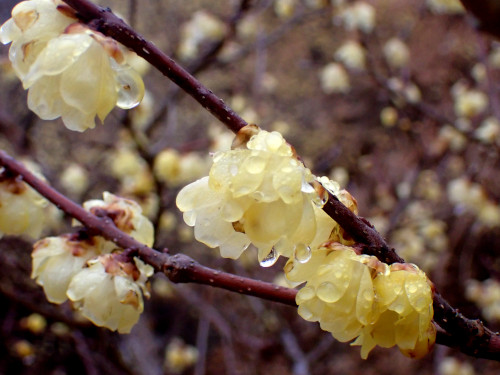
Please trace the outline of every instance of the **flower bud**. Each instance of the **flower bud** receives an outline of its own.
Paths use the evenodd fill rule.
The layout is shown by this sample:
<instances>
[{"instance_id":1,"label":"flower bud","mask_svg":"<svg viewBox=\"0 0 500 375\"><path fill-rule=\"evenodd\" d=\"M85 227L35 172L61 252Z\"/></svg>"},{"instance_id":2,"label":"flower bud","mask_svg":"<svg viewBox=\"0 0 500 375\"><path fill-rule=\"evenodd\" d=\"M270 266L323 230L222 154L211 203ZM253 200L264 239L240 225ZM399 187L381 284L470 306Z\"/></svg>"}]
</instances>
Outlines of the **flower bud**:
<instances>
[{"instance_id":1,"label":"flower bud","mask_svg":"<svg viewBox=\"0 0 500 375\"><path fill-rule=\"evenodd\" d=\"M115 225L121 230L133 237L138 241L152 247L154 240L154 227L147 217L142 214L142 210L137 202L117 196L105 191L103 195L104 200L90 200L85 202L83 206L86 210L95 214L104 209L105 214L112 219Z\"/></svg>"},{"instance_id":2,"label":"flower bud","mask_svg":"<svg viewBox=\"0 0 500 375\"><path fill-rule=\"evenodd\" d=\"M27 235L33 238L38 238L43 230L45 222L45 208L47 205L47 201L23 181L17 178L3 177L0 168L0 239L3 234L12 235Z\"/></svg>"}]
</instances>

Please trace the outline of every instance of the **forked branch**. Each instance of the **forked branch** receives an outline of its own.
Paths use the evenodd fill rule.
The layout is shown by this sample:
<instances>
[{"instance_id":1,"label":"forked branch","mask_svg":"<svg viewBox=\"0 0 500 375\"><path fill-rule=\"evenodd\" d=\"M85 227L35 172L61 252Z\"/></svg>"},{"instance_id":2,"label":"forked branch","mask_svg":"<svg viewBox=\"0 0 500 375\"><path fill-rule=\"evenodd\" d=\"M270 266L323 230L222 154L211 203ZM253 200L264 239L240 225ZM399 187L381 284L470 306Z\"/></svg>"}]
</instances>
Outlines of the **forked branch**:
<instances>
[{"instance_id":1,"label":"forked branch","mask_svg":"<svg viewBox=\"0 0 500 375\"><path fill-rule=\"evenodd\" d=\"M157 270L163 272L174 282L193 282L215 286L240 293L252 295L288 304L294 305L295 290L278 287L274 285L232 275L204 267L185 255L171 255L150 248L136 241L116 228L110 219L94 216L38 179L4 152L0 152L0 163L10 172L20 176L29 184L49 200L67 213L81 222L90 230L114 242L119 246L138 255ZM110 9L101 8L85 0L63 0L75 9L80 19L102 33L115 39L144 58L185 91L235 133L247 123L213 93L174 61L145 39L112 13ZM452 307L436 292L434 300L435 321L446 332L438 334L437 343L460 348L464 352L479 357L500 360L500 336L488 329L479 321L467 319ZM335 220L363 247L364 252L375 255L384 262L391 263L403 261L367 221L357 216L348 209L334 196L330 196L324 210Z\"/></svg>"}]
</instances>

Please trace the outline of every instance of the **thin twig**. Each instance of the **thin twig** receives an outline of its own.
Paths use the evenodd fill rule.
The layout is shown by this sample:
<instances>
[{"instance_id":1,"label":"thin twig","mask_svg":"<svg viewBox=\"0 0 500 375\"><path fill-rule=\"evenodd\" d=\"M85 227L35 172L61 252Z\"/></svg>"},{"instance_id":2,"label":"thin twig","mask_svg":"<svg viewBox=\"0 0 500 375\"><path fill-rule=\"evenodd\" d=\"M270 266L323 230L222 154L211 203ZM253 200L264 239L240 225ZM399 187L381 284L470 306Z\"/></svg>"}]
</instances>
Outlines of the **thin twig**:
<instances>
[{"instance_id":1,"label":"thin twig","mask_svg":"<svg viewBox=\"0 0 500 375\"><path fill-rule=\"evenodd\" d=\"M217 96L200 82L186 70L179 65L152 43L146 40L121 19L112 13L110 9L100 7L88 1L74 0L64 1L78 12L78 16L91 27L113 38L133 50L180 87L197 101L213 115L228 126L235 133L247 124L247 123Z\"/></svg>"},{"instance_id":2,"label":"thin twig","mask_svg":"<svg viewBox=\"0 0 500 375\"><path fill-rule=\"evenodd\" d=\"M296 291L210 269L199 264L185 255L180 254L173 256L159 252L139 243L115 227L109 218L100 218L85 211L79 206L38 179L4 152L0 151L0 164L13 173L21 175L25 181L53 203L87 227L123 248L135 250L140 257L159 271L164 272L173 282L192 282L214 286L241 293L257 296L295 306L294 298ZM63 0L77 11L81 19L97 30L115 39L136 52L183 89L235 133L248 124L221 100L195 78L152 44L147 41L112 13L110 9L104 9L85 0ZM454 339L446 341L447 345L458 347L464 352L479 357L500 360L500 336L487 329L481 322L467 319L445 301L437 292L434 299L435 321ZM374 254L387 263L403 261L366 220L358 217L348 209L335 197L331 195L324 208L327 213L357 241L362 245L367 253ZM438 335L438 342L442 342L442 335Z\"/></svg>"},{"instance_id":3,"label":"thin twig","mask_svg":"<svg viewBox=\"0 0 500 375\"><path fill-rule=\"evenodd\" d=\"M481 1L473 0L461 0L462 3L468 12L469 12L475 17L476 25L475 25L479 30L484 31L488 33L497 37L500 37L500 25L499 21L500 17L500 6L497 0L485 0Z\"/></svg>"},{"instance_id":4,"label":"thin twig","mask_svg":"<svg viewBox=\"0 0 500 375\"><path fill-rule=\"evenodd\" d=\"M134 250L142 260L154 267L157 272L163 272L172 281L178 283L186 283L191 282L213 286L239 293L258 297L294 306L296 290L277 286L273 284L226 273L203 266L191 258L183 254L171 255L153 249L139 242L116 227L111 219L107 217L98 217L87 211L60 193L38 178L5 152L0 149L0 164L13 174L21 176L23 180L60 209L80 222L94 234L99 235L113 242L122 248Z\"/></svg>"}]
</instances>

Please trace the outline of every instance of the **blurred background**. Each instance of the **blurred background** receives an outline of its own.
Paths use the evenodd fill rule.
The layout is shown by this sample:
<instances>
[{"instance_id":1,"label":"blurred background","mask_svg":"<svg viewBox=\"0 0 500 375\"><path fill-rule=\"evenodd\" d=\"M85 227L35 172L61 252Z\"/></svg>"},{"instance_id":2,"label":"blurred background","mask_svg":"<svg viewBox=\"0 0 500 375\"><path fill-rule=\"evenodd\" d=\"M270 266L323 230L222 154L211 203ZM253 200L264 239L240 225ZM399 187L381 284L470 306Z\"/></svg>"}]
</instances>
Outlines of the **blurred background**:
<instances>
[{"instance_id":1,"label":"blurred background","mask_svg":"<svg viewBox=\"0 0 500 375\"><path fill-rule=\"evenodd\" d=\"M246 120L268 130L278 130L295 147L313 173L335 179L357 199L360 215L368 218L402 257L424 269L442 294L467 317L483 319L492 330L500 330L500 95L500 43L474 30L474 20L465 14L458 0L374 0L370 1L312 0L187 1L177 0L104 0L99 3L112 8L150 40L192 72ZM174 285L160 274L151 278L152 295L139 322L130 335L121 335L94 326L73 312L68 303L59 306L48 303L41 288L30 279L32 239L4 236L0 241L0 338L0 374L338 374L429 374L452 375L499 374L500 363L468 357L446 347L438 346L424 360L409 360L396 349L374 349L366 361L360 359L359 348L339 343L316 325L302 320L291 307L196 285ZM259 267L255 253L248 250L238 262L221 258L219 252L194 241L192 229L185 224L174 203L179 188L209 173L210 153L230 147L233 135L193 100L139 58L129 55L130 62L144 77L147 93L142 105L131 111L114 110L102 124L82 134L67 130L60 121L41 121L26 108L26 93L10 68L7 45L0 49L0 148L23 160L35 161L50 184L76 201L101 198L104 190L136 199L156 226L156 249L168 248L172 254L183 252L207 266L286 286L282 273L284 259L268 270ZM71 220L52 207L47 209L46 237L71 231ZM3 0L0 5L0 21L7 21L14 1Z\"/></svg>"}]
</instances>

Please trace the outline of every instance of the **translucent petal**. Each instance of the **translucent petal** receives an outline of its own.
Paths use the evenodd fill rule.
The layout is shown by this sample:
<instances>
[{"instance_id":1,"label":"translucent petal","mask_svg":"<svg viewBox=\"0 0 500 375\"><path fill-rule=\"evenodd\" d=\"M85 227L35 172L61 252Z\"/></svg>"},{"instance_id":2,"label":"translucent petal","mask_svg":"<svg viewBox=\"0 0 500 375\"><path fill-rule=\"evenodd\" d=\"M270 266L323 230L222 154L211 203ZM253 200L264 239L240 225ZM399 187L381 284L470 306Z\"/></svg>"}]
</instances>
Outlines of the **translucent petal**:
<instances>
[{"instance_id":1,"label":"translucent petal","mask_svg":"<svg viewBox=\"0 0 500 375\"><path fill-rule=\"evenodd\" d=\"M355 338L359 333L362 327L362 325L355 319L347 319L344 317L343 319L339 319L337 323L328 323L328 331L332 332L333 336L340 342L347 342ZM322 329L326 329L322 326L321 326Z\"/></svg>"},{"instance_id":2,"label":"translucent petal","mask_svg":"<svg viewBox=\"0 0 500 375\"><path fill-rule=\"evenodd\" d=\"M68 105L77 109L84 113L96 115L99 107L104 105L100 102L104 99L106 108L110 110L110 103L112 102L111 109L116 102L116 95L114 77L107 54L98 43L92 42L85 53L62 73L61 82L61 96Z\"/></svg>"},{"instance_id":3,"label":"translucent petal","mask_svg":"<svg viewBox=\"0 0 500 375\"><path fill-rule=\"evenodd\" d=\"M31 86L28 92L28 98L27 100L28 108L38 115L42 120L52 120L58 118L62 113L64 104L61 99L59 91L60 77L56 76L57 77L42 77Z\"/></svg>"},{"instance_id":4,"label":"translucent petal","mask_svg":"<svg viewBox=\"0 0 500 375\"><path fill-rule=\"evenodd\" d=\"M232 187L233 178L238 174L238 166L246 157L248 153L248 150L232 150L232 151L220 154L220 158L214 159L214 163L209 173L209 179L208 183L211 189L217 191L224 191Z\"/></svg>"},{"instance_id":5,"label":"translucent petal","mask_svg":"<svg viewBox=\"0 0 500 375\"><path fill-rule=\"evenodd\" d=\"M318 298L327 303L333 303L339 300L342 296L345 290L342 290L342 284L333 283L329 281L325 281L317 286L317 292Z\"/></svg>"},{"instance_id":6,"label":"translucent petal","mask_svg":"<svg viewBox=\"0 0 500 375\"><path fill-rule=\"evenodd\" d=\"M313 206L309 200L303 199L301 220L296 229L291 237L291 242L297 243L310 244L313 240L316 234L316 227L317 229L315 213L313 207ZM329 236L324 236L323 241L327 238Z\"/></svg>"},{"instance_id":7,"label":"translucent petal","mask_svg":"<svg viewBox=\"0 0 500 375\"><path fill-rule=\"evenodd\" d=\"M224 242L220 244L220 250L221 256L227 258L236 259L240 257L244 250L246 250L250 244L250 241L246 235L238 232L233 232Z\"/></svg>"},{"instance_id":8,"label":"translucent petal","mask_svg":"<svg viewBox=\"0 0 500 375\"><path fill-rule=\"evenodd\" d=\"M245 220L244 225L245 231L252 242L271 242L276 243L281 236L294 231L300 221L301 215L301 206L293 205L286 205L281 200L269 203L257 203L251 206L244 215Z\"/></svg>"},{"instance_id":9,"label":"translucent petal","mask_svg":"<svg viewBox=\"0 0 500 375\"><path fill-rule=\"evenodd\" d=\"M423 277L417 274L413 274L405 282L405 288L407 297L410 303L416 311L421 312L428 308L433 302L431 297L430 288L426 281L425 273Z\"/></svg>"},{"instance_id":10,"label":"translucent petal","mask_svg":"<svg viewBox=\"0 0 500 375\"><path fill-rule=\"evenodd\" d=\"M257 190L264 177L263 171L268 161L264 158L256 156L250 156L245 158L241 164L237 174L232 181L232 185L231 189L233 193L234 197L240 197L251 193ZM260 170L260 172L256 171Z\"/></svg>"},{"instance_id":11,"label":"translucent petal","mask_svg":"<svg viewBox=\"0 0 500 375\"><path fill-rule=\"evenodd\" d=\"M4 44L7 44L20 37L21 33L20 29L16 26L12 18L8 20L1 26L0 31L0 42Z\"/></svg>"},{"instance_id":12,"label":"translucent petal","mask_svg":"<svg viewBox=\"0 0 500 375\"><path fill-rule=\"evenodd\" d=\"M234 222L239 221L242 217L245 211L246 207L242 205L238 201L234 200L228 200L223 205L220 212L221 218L228 222Z\"/></svg>"},{"instance_id":13,"label":"translucent petal","mask_svg":"<svg viewBox=\"0 0 500 375\"><path fill-rule=\"evenodd\" d=\"M395 333L396 343L401 349L411 349L415 347L419 334L418 314L415 312L411 314L395 323L395 327L396 329Z\"/></svg>"},{"instance_id":14,"label":"translucent petal","mask_svg":"<svg viewBox=\"0 0 500 375\"><path fill-rule=\"evenodd\" d=\"M32 65L38 56L45 47L47 42L43 41L33 40L35 41L19 42L20 43L14 42L11 46L9 52L9 59L12 63L12 66L17 76L22 80L26 77ZM23 87L27 88L24 84L23 82Z\"/></svg>"},{"instance_id":15,"label":"translucent petal","mask_svg":"<svg viewBox=\"0 0 500 375\"><path fill-rule=\"evenodd\" d=\"M194 233L197 240L204 243L210 247L218 247L226 238L234 233L234 229L231 223L226 222L216 215L216 211L206 211L200 213L197 218Z\"/></svg>"},{"instance_id":16,"label":"translucent petal","mask_svg":"<svg viewBox=\"0 0 500 375\"><path fill-rule=\"evenodd\" d=\"M125 300L131 290L136 296L141 296L141 292L137 284L127 277L118 276L114 276L113 279L115 292L118 300L123 304L128 304L132 306L136 305L135 309L141 312L143 308L142 303L142 298L137 300L138 305L134 304L127 303Z\"/></svg>"},{"instance_id":17,"label":"translucent petal","mask_svg":"<svg viewBox=\"0 0 500 375\"><path fill-rule=\"evenodd\" d=\"M394 322L398 320L398 316L394 311L387 311L382 314L373 328L372 335L375 340L376 344L382 347L388 348L394 346L396 343L394 326Z\"/></svg>"},{"instance_id":18,"label":"translucent petal","mask_svg":"<svg viewBox=\"0 0 500 375\"><path fill-rule=\"evenodd\" d=\"M185 223L189 226L193 227L195 225L196 221L197 215L196 211L188 211L183 213L183 219Z\"/></svg>"},{"instance_id":19,"label":"translucent petal","mask_svg":"<svg viewBox=\"0 0 500 375\"><path fill-rule=\"evenodd\" d=\"M0 233L15 235L20 235L25 234L37 238L42 230L44 225L44 219L43 205L38 205L37 202L41 197L30 188L28 188L20 194L13 194L4 188L2 188L3 183L0 183Z\"/></svg>"},{"instance_id":20,"label":"translucent petal","mask_svg":"<svg viewBox=\"0 0 500 375\"><path fill-rule=\"evenodd\" d=\"M306 301L308 301L315 297L315 292L314 288L309 286L306 286L301 289L300 289L296 295L296 303L300 305Z\"/></svg>"},{"instance_id":21,"label":"translucent petal","mask_svg":"<svg viewBox=\"0 0 500 375\"><path fill-rule=\"evenodd\" d=\"M302 282L307 280L311 278L316 272L319 266L323 264L326 257L326 251L321 249L313 249L311 259L306 263L302 263L289 259L287 263L284 268L287 279L291 281L298 282Z\"/></svg>"},{"instance_id":22,"label":"translucent petal","mask_svg":"<svg viewBox=\"0 0 500 375\"><path fill-rule=\"evenodd\" d=\"M81 271L74 276L71 281L68 288L67 295L72 301L78 301L83 299L96 288L105 289L106 287L105 283L109 280L109 275L105 273L103 265L99 263Z\"/></svg>"},{"instance_id":23,"label":"translucent petal","mask_svg":"<svg viewBox=\"0 0 500 375\"><path fill-rule=\"evenodd\" d=\"M48 300L54 303L62 303L67 299L66 292L72 277L80 270L81 270L87 259L83 257L78 257L72 256L69 252L65 256L51 257L45 265L45 270L36 282L43 286Z\"/></svg>"},{"instance_id":24,"label":"translucent petal","mask_svg":"<svg viewBox=\"0 0 500 375\"><path fill-rule=\"evenodd\" d=\"M71 130L76 131L82 132L89 128L91 129L95 127L95 113L88 114L81 111L75 108L65 105L63 105L61 116L64 123L67 128Z\"/></svg>"},{"instance_id":25,"label":"translucent petal","mask_svg":"<svg viewBox=\"0 0 500 375\"><path fill-rule=\"evenodd\" d=\"M281 199L288 204L296 203L301 198L302 194L301 188L302 186L302 169L293 165L294 159L284 159L283 163L273 172L273 187L278 193Z\"/></svg>"},{"instance_id":26,"label":"translucent petal","mask_svg":"<svg viewBox=\"0 0 500 375\"><path fill-rule=\"evenodd\" d=\"M85 34L72 34L68 35L64 34L48 42L44 49L40 52L35 61L31 66L29 72L23 82L25 89L30 87L36 80L45 75L51 76L60 74L79 59L87 50L93 41L91 37Z\"/></svg>"},{"instance_id":27,"label":"translucent petal","mask_svg":"<svg viewBox=\"0 0 500 375\"><path fill-rule=\"evenodd\" d=\"M369 353L376 345L377 344L370 334L366 334L362 333L351 345L357 345L361 346L361 358L363 359L367 359Z\"/></svg>"},{"instance_id":28,"label":"translucent petal","mask_svg":"<svg viewBox=\"0 0 500 375\"><path fill-rule=\"evenodd\" d=\"M184 187L178 194L176 200L176 204L180 211L184 212L194 210L199 210L221 203L224 195L209 188L208 181L210 177L204 177Z\"/></svg>"},{"instance_id":29,"label":"translucent petal","mask_svg":"<svg viewBox=\"0 0 500 375\"><path fill-rule=\"evenodd\" d=\"M373 289L372 281L367 267L363 267L362 275L360 281L356 304L356 316L359 322L367 326L371 321L372 317L372 310L375 297Z\"/></svg>"},{"instance_id":30,"label":"translucent petal","mask_svg":"<svg viewBox=\"0 0 500 375\"><path fill-rule=\"evenodd\" d=\"M374 286L379 299L379 301L382 305L387 306L391 304L403 291L404 279L404 274L400 271L395 271L397 272L392 272L388 275L381 275L377 276L374 280Z\"/></svg>"},{"instance_id":31,"label":"translucent petal","mask_svg":"<svg viewBox=\"0 0 500 375\"><path fill-rule=\"evenodd\" d=\"M67 26L76 21L76 19L70 18L57 11L55 2L51 0L40 0L36 1L24 1L15 6L12 12L13 18L22 17L21 13L26 13L34 10L36 13L36 17L34 18L34 22L30 22L29 26L23 32L23 37L29 40L38 39L49 40L61 34ZM23 20L17 22L25 23Z\"/></svg>"}]
</instances>

